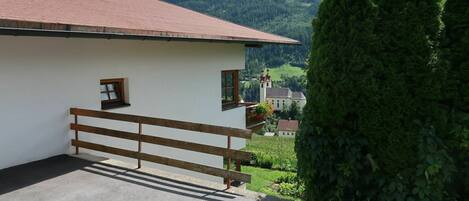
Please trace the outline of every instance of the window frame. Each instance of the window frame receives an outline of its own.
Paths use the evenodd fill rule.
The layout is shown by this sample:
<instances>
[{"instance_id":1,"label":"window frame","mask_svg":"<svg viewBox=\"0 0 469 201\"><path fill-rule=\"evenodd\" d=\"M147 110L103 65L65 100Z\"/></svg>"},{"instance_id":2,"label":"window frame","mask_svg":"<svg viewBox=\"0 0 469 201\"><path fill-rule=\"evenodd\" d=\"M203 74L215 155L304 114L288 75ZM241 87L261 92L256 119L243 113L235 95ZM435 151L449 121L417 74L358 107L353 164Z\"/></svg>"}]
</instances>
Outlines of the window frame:
<instances>
[{"instance_id":1,"label":"window frame","mask_svg":"<svg viewBox=\"0 0 469 201\"><path fill-rule=\"evenodd\" d=\"M108 100L101 100L101 110L105 110L122 107L129 106L126 102L124 79L125 78L115 78L111 79L104 79L100 80L100 95L104 94L101 90L101 86L105 84L106 90L107 91L104 91L108 96ZM115 92L117 99L111 99L110 94L111 92ZM109 91L108 86L109 84L112 84L114 89Z\"/></svg>"},{"instance_id":2,"label":"window frame","mask_svg":"<svg viewBox=\"0 0 469 201\"><path fill-rule=\"evenodd\" d=\"M239 70L225 70L221 72L221 83L222 109L223 111L226 110L238 107L239 105ZM232 86L228 85L227 77L231 74L232 78ZM233 96L231 101L227 101L230 90L234 91L233 92L232 96Z\"/></svg>"}]
</instances>

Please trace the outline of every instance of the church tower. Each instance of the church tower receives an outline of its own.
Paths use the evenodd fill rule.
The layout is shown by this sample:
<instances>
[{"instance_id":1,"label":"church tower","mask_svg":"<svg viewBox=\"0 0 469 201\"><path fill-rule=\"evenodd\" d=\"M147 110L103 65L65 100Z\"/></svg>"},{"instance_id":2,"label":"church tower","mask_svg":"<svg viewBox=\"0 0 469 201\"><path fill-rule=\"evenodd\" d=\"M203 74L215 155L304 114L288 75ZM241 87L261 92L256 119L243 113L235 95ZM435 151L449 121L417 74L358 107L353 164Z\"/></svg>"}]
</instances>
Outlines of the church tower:
<instances>
[{"instance_id":1,"label":"church tower","mask_svg":"<svg viewBox=\"0 0 469 201\"><path fill-rule=\"evenodd\" d=\"M267 89L267 88L271 88L272 86L271 76L269 74L269 69L265 70L264 71L261 75L260 80L260 102L264 102L266 101Z\"/></svg>"}]
</instances>

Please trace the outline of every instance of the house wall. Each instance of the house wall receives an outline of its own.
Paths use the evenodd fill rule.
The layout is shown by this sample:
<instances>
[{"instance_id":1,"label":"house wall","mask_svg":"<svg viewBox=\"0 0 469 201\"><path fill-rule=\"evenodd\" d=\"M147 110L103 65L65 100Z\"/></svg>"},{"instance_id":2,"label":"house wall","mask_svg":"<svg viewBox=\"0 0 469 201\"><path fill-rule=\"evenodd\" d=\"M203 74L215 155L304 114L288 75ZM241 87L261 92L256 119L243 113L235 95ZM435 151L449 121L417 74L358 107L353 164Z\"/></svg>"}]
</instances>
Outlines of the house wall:
<instances>
[{"instance_id":1,"label":"house wall","mask_svg":"<svg viewBox=\"0 0 469 201\"><path fill-rule=\"evenodd\" d=\"M295 137L296 133L297 132L289 131L278 131L279 136L282 137Z\"/></svg>"},{"instance_id":2,"label":"house wall","mask_svg":"<svg viewBox=\"0 0 469 201\"><path fill-rule=\"evenodd\" d=\"M239 44L122 40L0 36L0 155L0 169L46 158L52 156L71 152L70 140L73 132L69 130L69 123L73 121L68 111L70 107L100 110L100 79L113 78L126 78L128 82L128 98L131 106L109 111L224 126L239 128L245 128L245 107L225 111L221 109L221 71L231 69L243 69L245 64L245 47ZM150 126L143 126L143 134L159 136L224 147L226 143L226 137L208 134ZM150 153L222 168L224 158L211 155L147 144L143 144L143 152ZM134 124L80 117L78 122L114 129L136 132L139 125ZM80 133L80 139L122 148L137 150L137 143ZM219 178L145 162L143 165L195 176L217 181L223 181ZM232 146L238 149L245 146L245 140L235 139ZM79 149L83 152L110 157L110 155ZM112 156L135 164L136 160Z\"/></svg>"},{"instance_id":3,"label":"house wall","mask_svg":"<svg viewBox=\"0 0 469 201\"><path fill-rule=\"evenodd\" d=\"M271 105L274 111L282 111L284 107L283 104L285 100L285 102L286 107L289 107L291 103L291 99L285 98L266 98L267 102ZM277 105L277 101L279 101L279 105Z\"/></svg>"}]
</instances>

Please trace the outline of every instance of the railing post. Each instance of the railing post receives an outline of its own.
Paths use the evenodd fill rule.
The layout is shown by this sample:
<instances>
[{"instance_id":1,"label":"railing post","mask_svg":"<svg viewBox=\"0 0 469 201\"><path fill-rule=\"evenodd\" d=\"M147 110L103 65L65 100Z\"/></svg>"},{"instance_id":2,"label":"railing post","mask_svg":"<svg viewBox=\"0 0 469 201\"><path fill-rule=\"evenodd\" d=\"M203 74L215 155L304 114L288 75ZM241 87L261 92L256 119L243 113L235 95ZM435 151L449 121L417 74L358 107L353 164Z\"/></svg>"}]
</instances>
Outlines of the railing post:
<instances>
[{"instance_id":1,"label":"railing post","mask_svg":"<svg viewBox=\"0 0 469 201\"><path fill-rule=\"evenodd\" d=\"M236 171L240 172L241 170L241 160L237 159L239 160L236 160Z\"/></svg>"},{"instance_id":2,"label":"railing post","mask_svg":"<svg viewBox=\"0 0 469 201\"><path fill-rule=\"evenodd\" d=\"M79 129L75 128L75 140L78 141L79 139L78 134L78 130ZM75 113L74 118L74 122L76 126L78 123L78 117ZM79 153L79 146L77 146L79 145L75 146L75 154L78 155Z\"/></svg>"},{"instance_id":3,"label":"railing post","mask_svg":"<svg viewBox=\"0 0 469 201\"><path fill-rule=\"evenodd\" d=\"M231 161L231 136L228 136L227 139L227 148L230 153L228 158L227 161L227 170L230 171ZM227 178L227 189L230 189L231 187L231 179L229 175Z\"/></svg>"},{"instance_id":4,"label":"railing post","mask_svg":"<svg viewBox=\"0 0 469 201\"><path fill-rule=\"evenodd\" d=\"M142 123L139 122L138 133L139 137L138 135L138 153L141 153L142 145L141 139L142 131ZM141 167L141 160L142 159L138 158L138 169L142 168Z\"/></svg>"}]
</instances>

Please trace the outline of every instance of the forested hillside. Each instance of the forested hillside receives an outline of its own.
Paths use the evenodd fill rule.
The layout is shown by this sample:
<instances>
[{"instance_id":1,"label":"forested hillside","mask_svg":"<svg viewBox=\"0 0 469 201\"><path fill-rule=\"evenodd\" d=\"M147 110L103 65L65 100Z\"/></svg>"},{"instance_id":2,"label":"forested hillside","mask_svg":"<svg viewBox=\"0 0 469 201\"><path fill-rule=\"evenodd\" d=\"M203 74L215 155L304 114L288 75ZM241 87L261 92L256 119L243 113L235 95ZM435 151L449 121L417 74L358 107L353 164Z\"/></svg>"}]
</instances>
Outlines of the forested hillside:
<instances>
[{"instance_id":1,"label":"forested hillside","mask_svg":"<svg viewBox=\"0 0 469 201\"><path fill-rule=\"evenodd\" d=\"M245 74L254 75L258 74L263 67L276 67L288 63L298 66L304 66L311 43L311 38L312 30L311 21L316 12L319 0L166 0L169 2L200 12L239 24L244 25L264 31L292 38L302 42L303 46L288 46L268 45L260 49L251 47L248 51L248 56L247 61L248 71L252 71Z\"/></svg>"}]
</instances>

